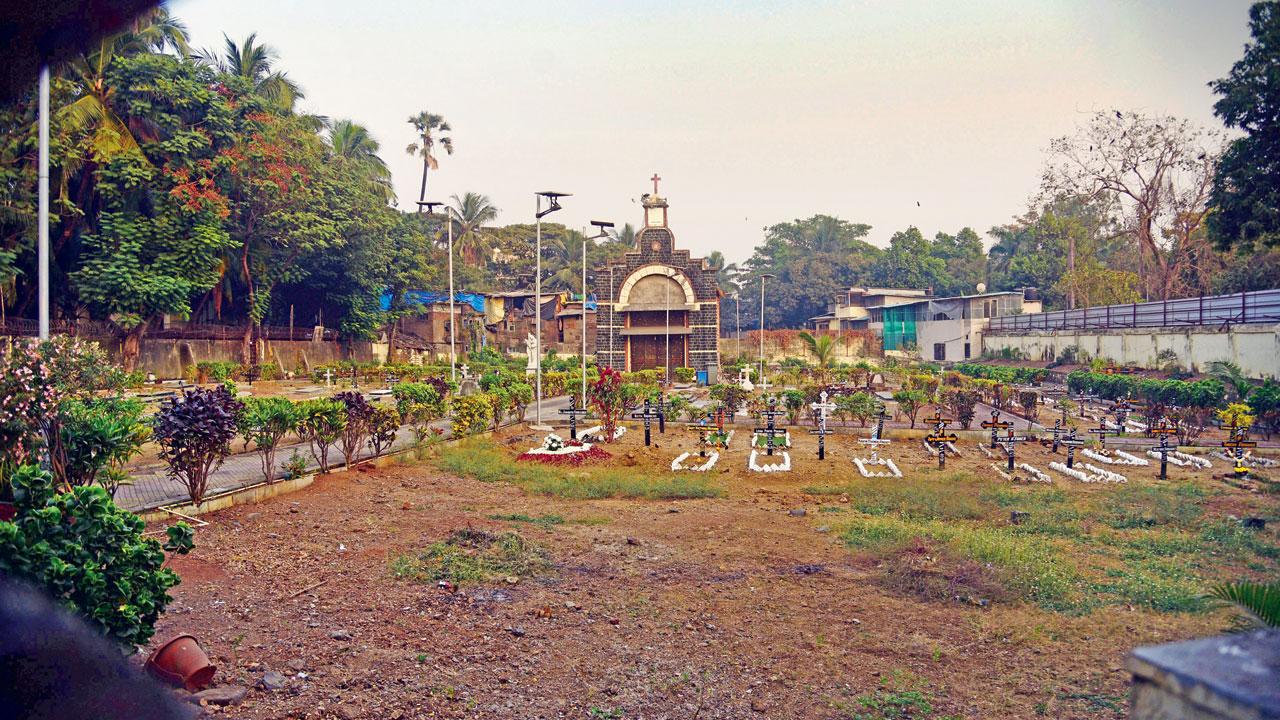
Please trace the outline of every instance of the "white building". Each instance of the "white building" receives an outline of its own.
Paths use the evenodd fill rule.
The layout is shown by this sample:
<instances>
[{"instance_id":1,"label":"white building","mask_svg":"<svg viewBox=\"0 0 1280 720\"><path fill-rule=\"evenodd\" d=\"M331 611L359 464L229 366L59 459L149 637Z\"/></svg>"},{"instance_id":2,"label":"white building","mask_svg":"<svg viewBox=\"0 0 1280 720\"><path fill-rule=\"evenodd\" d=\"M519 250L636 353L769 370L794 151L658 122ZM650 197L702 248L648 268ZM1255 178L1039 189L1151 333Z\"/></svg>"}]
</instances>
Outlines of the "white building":
<instances>
[{"instance_id":1,"label":"white building","mask_svg":"<svg viewBox=\"0 0 1280 720\"><path fill-rule=\"evenodd\" d=\"M1042 312L1042 304L1035 292L1005 291L944 298L927 298L869 310L869 328L882 334L884 351L896 351L914 355L927 360L952 362L970 359L981 354L983 333L992 318Z\"/></svg>"},{"instance_id":2,"label":"white building","mask_svg":"<svg viewBox=\"0 0 1280 720\"><path fill-rule=\"evenodd\" d=\"M929 297L927 291L915 289L860 287L851 287L833 297L827 308L827 313L809 319L811 328L816 331L833 331L868 329L871 308L889 306L919 300Z\"/></svg>"}]
</instances>

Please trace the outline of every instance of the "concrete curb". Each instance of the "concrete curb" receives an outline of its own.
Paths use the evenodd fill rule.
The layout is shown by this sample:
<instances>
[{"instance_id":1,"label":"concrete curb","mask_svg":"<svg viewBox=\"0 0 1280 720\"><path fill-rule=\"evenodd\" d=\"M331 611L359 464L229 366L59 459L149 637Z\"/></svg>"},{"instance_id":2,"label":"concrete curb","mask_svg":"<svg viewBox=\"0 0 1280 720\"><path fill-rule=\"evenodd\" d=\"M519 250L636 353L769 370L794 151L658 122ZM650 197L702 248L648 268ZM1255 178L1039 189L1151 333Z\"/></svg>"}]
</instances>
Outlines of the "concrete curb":
<instances>
[{"instance_id":1,"label":"concrete curb","mask_svg":"<svg viewBox=\"0 0 1280 720\"><path fill-rule=\"evenodd\" d=\"M271 498L296 492L311 486L321 473L314 471L290 480L279 480L269 483L263 481L243 487L225 491L206 498L198 507L188 502L173 503L141 511L136 513L146 523L158 522L182 516L194 517L240 505L256 503ZM426 459L438 448L477 438L490 438L493 434L493 430L460 438L450 438L428 446L411 447L379 456L353 462L352 469L365 465L377 468L414 463ZM502 427L505 430L527 424L522 422ZM336 471L345 471L345 467L339 466Z\"/></svg>"}]
</instances>

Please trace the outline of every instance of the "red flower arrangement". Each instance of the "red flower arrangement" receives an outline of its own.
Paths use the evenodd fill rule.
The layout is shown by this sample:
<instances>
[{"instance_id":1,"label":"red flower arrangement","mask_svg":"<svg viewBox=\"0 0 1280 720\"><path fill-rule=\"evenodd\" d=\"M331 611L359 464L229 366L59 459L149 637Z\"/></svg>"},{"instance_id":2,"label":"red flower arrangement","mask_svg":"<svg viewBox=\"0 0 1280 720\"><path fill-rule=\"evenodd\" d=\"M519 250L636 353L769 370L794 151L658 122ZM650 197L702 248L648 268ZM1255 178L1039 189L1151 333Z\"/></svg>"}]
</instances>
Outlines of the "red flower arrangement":
<instances>
[{"instance_id":1,"label":"red flower arrangement","mask_svg":"<svg viewBox=\"0 0 1280 720\"><path fill-rule=\"evenodd\" d=\"M576 467L586 463L612 458L611 454L598 446L592 446L587 450L576 452L559 454L531 453L527 452L517 456L516 460L527 461L537 461L545 464ZM572 446L572 442L566 444Z\"/></svg>"}]
</instances>

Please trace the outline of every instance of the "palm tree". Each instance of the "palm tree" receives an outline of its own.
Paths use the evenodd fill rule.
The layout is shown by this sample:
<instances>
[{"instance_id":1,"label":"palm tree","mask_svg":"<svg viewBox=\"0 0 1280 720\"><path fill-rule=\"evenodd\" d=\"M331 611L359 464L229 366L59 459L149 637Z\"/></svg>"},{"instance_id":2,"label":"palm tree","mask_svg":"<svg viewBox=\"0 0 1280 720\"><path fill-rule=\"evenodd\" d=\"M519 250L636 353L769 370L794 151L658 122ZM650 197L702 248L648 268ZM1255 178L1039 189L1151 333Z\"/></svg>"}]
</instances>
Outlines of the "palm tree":
<instances>
[{"instance_id":1,"label":"palm tree","mask_svg":"<svg viewBox=\"0 0 1280 720\"><path fill-rule=\"evenodd\" d=\"M274 69L275 64L279 57L277 50L270 46L256 43L256 33L252 33L239 45L224 34L225 47L220 57L215 51L203 50L196 54L196 59L212 66L225 73L248 79L253 85L255 93L267 101L278 110L291 112L296 101L305 98L302 88L285 73Z\"/></svg>"},{"instance_id":2,"label":"palm tree","mask_svg":"<svg viewBox=\"0 0 1280 720\"><path fill-rule=\"evenodd\" d=\"M797 336L804 344L809 353L814 356L818 367L823 369L829 368L833 361L836 347L835 339L831 336L825 334L815 337L807 331L802 331Z\"/></svg>"},{"instance_id":3,"label":"palm tree","mask_svg":"<svg viewBox=\"0 0 1280 720\"><path fill-rule=\"evenodd\" d=\"M1256 627L1280 627L1280 583L1265 584L1246 581L1240 581L1220 584L1212 588L1210 597L1235 608L1238 612L1237 625L1241 630Z\"/></svg>"},{"instance_id":4,"label":"palm tree","mask_svg":"<svg viewBox=\"0 0 1280 720\"><path fill-rule=\"evenodd\" d=\"M1207 373L1210 377L1218 380L1231 389L1235 394L1235 399L1241 402L1245 402L1253 386L1249 379L1238 365L1229 361L1211 361L1207 367Z\"/></svg>"},{"instance_id":5,"label":"palm tree","mask_svg":"<svg viewBox=\"0 0 1280 720\"><path fill-rule=\"evenodd\" d=\"M544 258L544 269L549 273L544 282L544 287L554 291L564 290L581 292L582 246L583 234L575 230L566 229L563 235L546 236L545 231L543 242L544 251L550 251L550 256ZM588 246L588 260L592 249Z\"/></svg>"},{"instance_id":6,"label":"palm tree","mask_svg":"<svg viewBox=\"0 0 1280 720\"><path fill-rule=\"evenodd\" d=\"M454 228L454 245L465 262L472 265L478 265L485 251L493 241L492 237L485 229L485 224L493 222L497 218L499 211L492 203L488 196L474 192L467 192L461 199L456 195L452 196L452 207L456 214L449 219Z\"/></svg>"},{"instance_id":7,"label":"palm tree","mask_svg":"<svg viewBox=\"0 0 1280 720\"><path fill-rule=\"evenodd\" d=\"M391 182L391 174L385 163L378 155L380 145L371 135L365 126L350 120L343 119L332 122L329 128L329 143L334 155L347 159L363 172L374 191L381 195L389 202L394 198Z\"/></svg>"},{"instance_id":8,"label":"palm tree","mask_svg":"<svg viewBox=\"0 0 1280 720\"><path fill-rule=\"evenodd\" d=\"M741 290L737 279L741 271L737 265L732 263L726 263L726 259L720 251L716 250L711 252L706 259L708 267L716 271L716 284L725 296L731 295Z\"/></svg>"},{"instance_id":9,"label":"palm tree","mask_svg":"<svg viewBox=\"0 0 1280 720\"><path fill-rule=\"evenodd\" d=\"M452 138L444 133L451 133L451 127L442 116L423 111L407 120L418 134L418 139L407 146L406 153L412 156L420 156L423 161L423 173L419 201L424 202L426 196L428 169L438 169L438 162L434 151L435 143L439 143L450 156L453 152Z\"/></svg>"},{"instance_id":10,"label":"palm tree","mask_svg":"<svg viewBox=\"0 0 1280 720\"><path fill-rule=\"evenodd\" d=\"M626 223L620 228L612 228L608 230L610 237L609 242L614 244L623 245L629 250L635 245L636 239L636 231L634 227L631 223Z\"/></svg>"},{"instance_id":11,"label":"palm tree","mask_svg":"<svg viewBox=\"0 0 1280 720\"><path fill-rule=\"evenodd\" d=\"M114 89L107 84L106 75L108 68L116 57L171 48L185 57L188 50L186 27L162 8L155 8L144 13L122 31L102 38L92 51L75 57L60 68L59 74L77 85L82 93L77 100L59 110L60 119L69 124L71 130L92 134L92 146L99 160L104 160L125 150L136 149L138 145L126 119L119 116L113 107ZM74 173L75 167L63 167L67 174Z\"/></svg>"}]
</instances>

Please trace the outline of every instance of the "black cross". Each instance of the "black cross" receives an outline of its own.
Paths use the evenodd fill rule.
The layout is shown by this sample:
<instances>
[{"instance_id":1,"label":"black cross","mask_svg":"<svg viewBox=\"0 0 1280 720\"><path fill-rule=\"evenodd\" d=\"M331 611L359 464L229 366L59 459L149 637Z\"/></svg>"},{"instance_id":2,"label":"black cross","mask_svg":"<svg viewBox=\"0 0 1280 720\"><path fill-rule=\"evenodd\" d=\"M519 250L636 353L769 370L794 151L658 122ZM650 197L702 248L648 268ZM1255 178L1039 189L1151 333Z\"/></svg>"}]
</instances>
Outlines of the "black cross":
<instances>
[{"instance_id":1,"label":"black cross","mask_svg":"<svg viewBox=\"0 0 1280 720\"><path fill-rule=\"evenodd\" d=\"M1125 428L1125 420L1129 412L1134 410L1133 405L1125 398L1115 402L1108 411L1115 416L1119 427L1116 433L1118 435L1123 435Z\"/></svg>"},{"instance_id":2,"label":"black cross","mask_svg":"<svg viewBox=\"0 0 1280 720\"><path fill-rule=\"evenodd\" d=\"M703 418L694 423L688 425L699 434L699 443L700 447L699 452L700 457L705 457L708 443L707 437L710 430L708 423L708 418Z\"/></svg>"},{"instance_id":3,"label":"black cross","mask_svg":"<svg viewBox=\"0 0 1280 720\"><path fill-rule=\"evenodd\" d=\"M577 395L570 395L570 401L569 408L559 410L558 412L569 416L570 430L570 437L575 440L577 439L576 420L579 415L585 416L588 411L577 407Z\"/></svg>"},{"instance_id":4,"label":"black cross","mask_svg":"<svg viewBox=\"0 0 1280 720\"><path fill-rule=\"evenodd\" d=\"M786 431L776 427L775 418L785 415L785 411L776 410L777 401L776 397L770 397L768 401L768 407L759 414L766 419L766 427L762 428L756 428L752 431L754 435L764 435L766 438L766 455L773 456L773 438L779 436L785 437Z\"/></svg>"},{"instance_id":5,"label":"black cross","mask_svg":"<svg viewBox=\"0 0 1280 720\"><path fill-rule=\"evenodd\" d=\"M922 419L922 422L933 425L939 430L945 427L952 420L947 418L943 418L936 410L934 416Z\"/></svg>"},{"instance_id":6,"label":"black cross","mask_svg":"<svg viewBox=\"0 0 1280 720\"><path fill-rule=\"evenodd\" d=\"M1105 440L1108 435L1115 435L1119 433L1110 429L1106 425L1105 415L1099 418L1099 427L1090 429L1088 432L1098 436L1103 450L1106 450Z\"/></svg>"},{"instance_id":7,"label":"black cross","mask_svg":"<svg viewBox=\"0 0 1280 720\"><path fill-rule=\"evenodd\" d=\"M665 399L665 394L660 392L656 408L658 414L659 428L660 434L665 434L665 416L668 408Z\"/></svg>"},{"instance_id":8,"label":"black cross","mask_svg":"<svg viewBox=\"0 0 1280 720\"><path fill-rule=\"evenodd\" d=\"M1052 440L1052 451L1055 455L1059 450L1062 420L1056 420L1052 432L1053 433Z\"/></svg>"},{"instance_id":9,"label":"black cross","mask_svg":"<svg viewBox=\"0 0 1280 720\"><path fill-rule=\"evenodd\" d=\"M982 421L981 427L991 429L991 449L996 449L998 440L998 431L1004 429L1012 429L1013 425L1009 422L999 420L1001 413L999 410L993 410L991 414L991 421Z\"/></svg>"},{"instance_id":10,"label":"black cross","mask_svg":"<svg viewBox=\"0 0 1280 720\"><path fill-rule=\"evenodd\" d=\"M827 428L827 412L836 408L835 404L828 401L828 394L825 390L820 393L818 402L811 404L811 408L818 413L818 428L808 432L818 435L818 456L819 460L825 460L825 436L833 432Z\"/></svg>"},{"instance_id":11,"label":"black cross","mask_svg":"<svg viewBox=\"0 0 1280 720\"><path fill-rule=\"evenodd\" d=\"M352 373L353 389L358 389L358 371L357 366L353 365L352 368Z\"/></svg>"},{"instance_id":12,"label":"black cross","mask_svg":"<svg viewBox=\"0 0 1280 720\"><path fill-rule=\"evenodd\" d=\"M944 433L940 431L945 427L945 423L940 423L934 433L927 435L925 439L927 443L936 445L938 452L938 457L939 469L945 469L946 444L956 442L959 438L953 433Z\"/></svg>"},{"instance_id":13,"label":"black cross","mask_svg":"<svg viewBox=\"0 0 1280 720\"><path fill-rule=\"evenodd\" d=\"M883 404L881 404L877 416L876 414L877 421L877 425L874 437L875 439L879 439L883 438L883 431L885 420L889 417Z\"/></svg>"},{"instance_id":14,"label":"black cross","mask_svg":"<svg viewBox=\"0 0 1280 720\"><path fill-rule=\"evenodd\" d=\"M1234 473L1239 478L1248 475L1248 469L1243 463L1244 449L1257 447L1257 442L1247 440L1247 428L1238 426L1233 422L1229 429L1230 439L1221 443L1221 447L1233 449L1235 461Z\"/></svg>"},{"instance_id":15,"label":"black cross","mask_svg":"<svg viewBox=\"0 0 1280 720\"><path fill-rule=\"evenodd\" d=\"M1025 436L1015 436L1013 430L1009 428L1007 436L1001 439L1005 446L1005 450L1008 458L1008 464L1007 469L1011 474L1015 468L1015 451L1016 443L1032 440L1033 438Z\"/></svg>"},{"instance_id":16,"label":"black cross","mask_svg":"<svg viewBox=\"0 0 1280 720\"><path fill-rule=\"evenodd\" d=\"M1084 445L1084 441L1076 437L1076 431L1072 429L1065 438L1061 439L1060 444L1067 448L1067 461L1066 466L1071 469L1074 464L1074 459L1075 449Z\"/></svg>"},{"instance_id":17,"label":"black cross","mask_svg":"<svg viewBox=\"0 0 1280 720\"><path fill-rule=\"evenodd\" d=\"M1175 426L1168 424L1166 420L1162 418L1158 425L1149 426L1149 432L1159 436L1159 444L1153 450L1161 455L1161 463L1159 479L1163 480L1167 479L1167 462L1168 454L1177 448L1171 448L1168 444L1168 436L1177 434L1178 430Z\"/></svg>"},{"instance_id":18,"label":"black cross","mask_svg":"<svg viewBox=\"0 0 1280 720\"><path fill-rule=\"evenodd\" d=\"M643 419L644 423L645 438L644 442L646 447L651 446L651 421L657 415L648 398L645 398L643 405L643 411L639 412L632 412L631 417L637 419Z\"/></svg>"}]
</instances>

